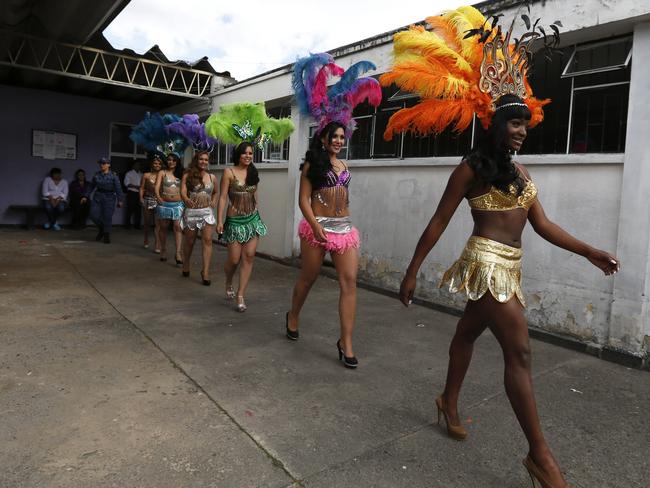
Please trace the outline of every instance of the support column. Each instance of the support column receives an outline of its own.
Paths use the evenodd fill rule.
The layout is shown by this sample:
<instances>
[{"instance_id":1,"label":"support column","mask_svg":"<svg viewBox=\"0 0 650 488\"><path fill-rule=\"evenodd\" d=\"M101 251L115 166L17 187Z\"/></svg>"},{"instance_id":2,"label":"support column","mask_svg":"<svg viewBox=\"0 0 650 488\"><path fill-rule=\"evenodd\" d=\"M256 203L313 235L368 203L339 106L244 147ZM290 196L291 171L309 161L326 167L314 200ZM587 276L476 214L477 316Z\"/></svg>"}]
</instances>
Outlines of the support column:
<instances>
[{"instance_id":1,"label":"support column","mask_svg":"<svg viewBox=\"0 0 650 488\"><path fill-rule=\"evenodd\" d=\"M626 142L618 235L617 255L622 261L622 270L615 275L608 347L631 354L647 359L650 335L650 146L647 141L650 130L650 38L650 22L634 26L633 47Z\"/></svg>"},{"instance_id":2,"label":"support column","mask_svg":"<svg viewBox=\"0 0 650 488\"><path fill-rule=\"evenodd\" d=\"M300 113L297 105L293 104L291 107L291 116L295 129L290 138L289 162L288 166L287 179L288 198L287 205L287 223L285 231L285 246L284 253L286 257L298 256L300 250L300 246L297 231L298 225L302 217L299 207L298 196L300 176L299 167L302 162L309 143L309 119Z\"/></svg>"}]
</instances>

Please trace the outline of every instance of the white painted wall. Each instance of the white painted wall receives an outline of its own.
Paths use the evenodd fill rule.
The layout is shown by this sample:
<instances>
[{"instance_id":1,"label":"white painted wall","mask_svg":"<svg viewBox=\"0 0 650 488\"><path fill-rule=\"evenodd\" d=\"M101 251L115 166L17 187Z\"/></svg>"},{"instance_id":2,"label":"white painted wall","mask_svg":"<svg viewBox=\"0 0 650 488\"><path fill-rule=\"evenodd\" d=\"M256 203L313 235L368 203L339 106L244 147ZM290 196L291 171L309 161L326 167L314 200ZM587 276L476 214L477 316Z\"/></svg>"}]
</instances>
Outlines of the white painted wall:
<instances>
[{"instance_id":1,"label":"white painted wall","mask_svg":"<svg viewBox=\"0 0 650 488\"><path fill-rule=\"evenodd\" d=\"M564 23L563 38L573 42L599 39L634 30L634 50L626 154L612 154L520 156L519 161L527 166L539 189L539 198L550 218L579 238L597 247L617 253L623 264L622 272L614 278L607 278L587 261L545 242L528 227L524 236L524 286L528 302L527 318L537 327L601 346L609 346L637 355L644 355L650 335L650 281L646 278L650 268L650 157L644 140L650 132L650 120L647 109L650 104L650 23L650 0L549 0L533 4L532 18L542 17L547 24L559 18ZM428 158L424 159L349 161L353 176L350 196L352 217L362 236L360 275L363 279L388 289L396 290L421 233L434 211L449 175L460 158ZM262 215L271 230L259 249L269 254L284 257L299 255L299 241L295 233L301 216L297 203L298 167L307 148L307 132L311 122L298 114L294 105L291 114L297 129L291 137L290 160L283 168L259 165L262 181L260 189ZM421 269L418 294L438 304L459 308L465 303L463 297L439 290L437 284L443 272L458 256L472 229L471 217L467 205L463 202L442 238ZM291 95L290 66L221 90L213 99L213 111L225 103L274 100ZM392 47L389 34L335 51L337 63L344 67L363 59L374 61L380 74L389 67Z\"/></svg>"}]
</instances>

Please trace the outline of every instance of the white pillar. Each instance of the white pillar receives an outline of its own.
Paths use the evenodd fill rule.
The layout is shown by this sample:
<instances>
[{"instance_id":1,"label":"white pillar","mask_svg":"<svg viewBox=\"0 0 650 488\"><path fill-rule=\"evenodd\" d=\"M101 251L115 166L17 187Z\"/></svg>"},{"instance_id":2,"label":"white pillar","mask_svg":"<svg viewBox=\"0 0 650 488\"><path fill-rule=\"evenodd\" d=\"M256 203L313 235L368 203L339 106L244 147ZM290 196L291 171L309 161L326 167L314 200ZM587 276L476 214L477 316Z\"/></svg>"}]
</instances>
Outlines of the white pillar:
<instances>
[{"instance_id":1,"label":"white pillar","mask_svg":"<svg viewBox=\"0 0 650 488\"><path fill-rule=\"evenodd\" d=\"M641 356L648 353L650 333L650 176L650 147L647 142L650 132L650 51L650 23L637 24L634 29L631 80L630 86L624 170L621 197L617 252L622 264L622 271L615 276L609 342L610 347Z\"/></svg>"},{"instance_id":2,"label":"white pillar","mask_svg":"<svg viewBox=\"0 0 650 488\"><path fill-rule=\"evenodd\" d=\"M287 200L287 221L285 239L285 246L284 253L286 257L298 256L300 250L299 240L297 236L297 228L302 216L298 203L298 195L300 175L299 167L302 162L308 146L309 130L309 118L302 115L299 111L297 105L293 104L291 108L291 117L295 127L290 139L289 161L287 179L287 190L289 196Z\"/></svg>"}]
</instances>

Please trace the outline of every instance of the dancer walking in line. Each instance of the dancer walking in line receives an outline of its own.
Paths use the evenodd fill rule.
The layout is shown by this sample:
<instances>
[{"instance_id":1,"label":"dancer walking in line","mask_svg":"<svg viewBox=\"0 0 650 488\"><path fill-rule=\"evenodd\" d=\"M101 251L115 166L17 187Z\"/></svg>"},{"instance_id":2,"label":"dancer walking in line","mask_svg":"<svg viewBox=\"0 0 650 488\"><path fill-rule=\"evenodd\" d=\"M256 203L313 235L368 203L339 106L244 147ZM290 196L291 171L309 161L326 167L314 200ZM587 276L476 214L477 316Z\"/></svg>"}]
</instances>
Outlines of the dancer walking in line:
<instances>
[{"instance_id":1,"label":"dancer walking in line","mask_svg":"<svg viewBox=\"0 0 650 488\"><path fill-rule=\"evenodd\" d=\"M301 273L293 289L291 309L286 313L286 337L294 341L299 339L298 325L300 313L309 292L319 274L325 256L328 251L336 268L340 289L339 307L340 336L336 343L339 360L348 368L355 368L359 365L352 344L356 310L356 283L358 264L359 232L352 224L349 211L348 192L351 176L348 166L339 156L346 139L350 137L355 125L351 117L354 106L367 99L371 105L378 106L381 100L381 88L374 78L357 78L360 73L376 68L373 64L365 61L355 64L346 72L335 64L331 55L322 52L299 60L294 67L293 84L298 105L302 113L313 116L319 123L318 129L312 139L301 168L299 196L299 205L304 218L299 225L298 232L301 243ZM327 90L327 75L341 76L341 80Z\"/></svg>"},{"instance_id":2,"label":"dancer walking in line","mask_svg":"<svg viewBox=\"0 0 650 488\"><path fill-rule=\"evenodd\" d=\"M509 45L512 27L506 32L492 25L473 7L462 7L443 15L426 19L432 30L419 26L395 35L395 67L381 78L382 83L393 84L420 95L422 101L416 106L399 111L390 118L384 137L389 140L396 131L412 131L418 134L438 133L450 126L459 132L466 129L476 113L485 128L479 143L453 171L435 213L421 236L400 287L400 300L408 307L413 297L419 268L442 234L462 200L467 198L475 227L460 257L442 277L441 285L453 292L466 292L468 301L450 346L447 379L444 391L436 400L438 415L444 418L449 436L460 441L468 436L458 413L458 400L461 386L472 357L473 344L486 328L490 329L502 348L505 365L504 383L509 400L529 444L529 452L523 462L532 479L539 481L544 488L568 487L541 430L532 384L529 337L524 311L525 301L521 286L521 235L527 220L536 232L551 243L585 257L607 275L617 272L621 264L615 257L578 240L547 218L537 196L537 189L527 169L512 158L525 141L528 130L543 119L542 106L549 102L535 99L526 78L530 42L541 36L535 30ZM513 77L500 71L505 65L515 69Z\"/></svg>"},{"instance_id":3,"label":"dancer walking in line","mask_svg":"<svg viewBox=\"0 0 650 488\"><path fill-rule=\"evenodd\" d=\"M217 230L228 247L228 256L224 265L226 294L227 299L236 298L236 311L243 312L247 310L245 298L250 279L259 238L267 234L267 228L260 216L258 208L258 188L260 177L253 161L254 147L264 150L266 142L282 143L290 135L294 128L290 119L274 119L267 117L264 104L239 103L222 107L206 121L206 134L228 144L236 144L233 150L231 160L233 167L225 169L221 177L220 192L217 215ZM239 280L236 294L232 282L238 266L239 268Z\"/></svg>"},{"instance_id":4,"label":"dancer walking in line","mask_svg":"<svg viewBox=\"0 0 650 488\"><path fill-rule=\"evenodd\" d=\"M149 249L149 235L152 221L154 225L154 252L160 254L160 246L159 239L160 227L158 219L156 217L155 210L158 204L155 193L155 187L157 176L162 168L162 159L159 154L154 153L151 158L150 171L143 174L139 192L140 201L143 209L144 231L144 237L143 248Z\"/></svg>"},{"instance_id":5,"label":"dancer walking in line","mask_svg":"<svg viewBox=\"0 0 650 488\"><path fill-rule=\"evenodd\" d=\"M181 226L183 230L183 250L184 254L182 276L190 277L190 260L193 248L199 231L201 232L202 251L202 267L201 276L203 285L209 286L211 282L210 277L210 264L212 253L212 238L216 222L214 214L218 193L215 176L208 173L209 151L197 151L194 156L192 162L184 174L181 183L181 194L185 205L185 209L181 221Z\"/></svg>"}]
</instances>

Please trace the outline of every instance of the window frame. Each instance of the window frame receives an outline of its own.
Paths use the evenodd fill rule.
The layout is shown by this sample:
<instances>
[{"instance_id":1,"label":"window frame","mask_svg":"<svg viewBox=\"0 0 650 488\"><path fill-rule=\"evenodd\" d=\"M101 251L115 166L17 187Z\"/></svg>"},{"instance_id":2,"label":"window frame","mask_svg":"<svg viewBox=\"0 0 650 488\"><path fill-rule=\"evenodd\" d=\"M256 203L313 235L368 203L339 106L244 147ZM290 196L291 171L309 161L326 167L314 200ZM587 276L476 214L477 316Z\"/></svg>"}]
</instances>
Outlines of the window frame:
<instances>
[{"instance_id":1,"label":"window frame","mask_svg":"<svg viewBox=\"0 0 650 488\"><path fill-rule=\"evenodd\" d=\"M132 141L133 145L133 153L128 153L112 151L113 129L114 126L124 126L132 128L135 127L136 124L122 122L113 122L113 121L109 123L109 131L108 152L109 158L114 157L132 158L135 160L147 160L146 150L144 153L137 153L138 144Z\"/></svg>"},{"instance_id":2,"label":"window frame","mask_svg":"<svg viewBox=\"0 0 650 488\"><path fill-rule=\"evenodd\" d=\"M633 41L632 35L625 35L625 36L612 39L608 39L603 41L598 41L574 46L574 50L569 58L561 75L561 78L573 78L577 76L581 76L624 69L628 67L632 57L633 44L631 44L625 61L621 64L613 65L600 68L595 68L587 70L572 72L568 72L577 52L582 51L586 51L594 48L613 44L624 43L627 41Z\"/></svg>"}]
</instances>

